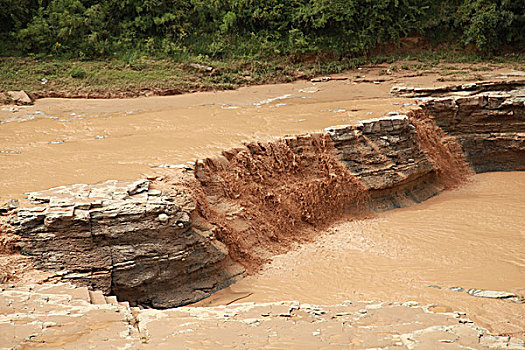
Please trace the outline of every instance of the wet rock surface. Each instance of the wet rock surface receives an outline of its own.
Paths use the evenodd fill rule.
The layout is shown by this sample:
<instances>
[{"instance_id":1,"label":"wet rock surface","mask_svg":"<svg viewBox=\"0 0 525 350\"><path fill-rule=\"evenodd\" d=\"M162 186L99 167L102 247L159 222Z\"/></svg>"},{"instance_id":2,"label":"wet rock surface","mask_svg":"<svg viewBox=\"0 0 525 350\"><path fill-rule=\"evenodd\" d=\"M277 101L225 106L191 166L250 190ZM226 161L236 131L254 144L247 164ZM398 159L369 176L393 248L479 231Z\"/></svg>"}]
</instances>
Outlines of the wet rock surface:
<instances>
[{"instance_id":1,"label":"wet rock surface","mask_svg":"<svg viewBox=\"0 0 525 350\"><path fill-rule=\"evenodd\" d=\"M423 201L439 193L444 187L440 183L436 173L436 169L423 150L421 145L418 141L416 129L406 115L397 115L378 119L363 120L356 126L341 126L326 129L333 141L339 157L352 174L359 177L365 183L370 199L370 205L376 210L384 210L402 207Z\"/></svg>"},{"instance_id":2,"label":"wet rock surface","mask_svg":"<svg viewBox=\"0 0 525 350\"><path fill-rule=\"evenodd\" d=\"M32 257L37 268L55 272L58 280L68 280L103 291L134 303L161 308L183 305L203 298L236 280L243 272L242 264L253 272L273 254L285 251L292 243L307 239L312 233L302 234L303 230L321 225L349 208L384 210L403 207L426 200L446 188L455 186L470 174L460 145L476 171L499 170L517 170L525 168L524 143L524 91L491 92L465 97L429 98L421 106L428 115L418 112L360 121L357 125L343 125L325 129L325 134L307 134L266 143L253 143L223 153L222 157L197 162L194 170L190 166L165 168L175 174L186 174L183 181L164 181L165 191L150 187L150 181L123 182L111 181L93 185L71 185L28 194L28 199L34 205L13 210L10 221L16 249L24 255Z\"/></svg>"},{"instance_id":3,"label":"wet rock surface","mask_svg":"<svg viewBox=\"0 0 525 350\"><path fill-rule=\"evenodd\" d=\"M31 258L36 268L51 273L46 281L75 283L80 289L64 284L8 288L0 293L0 304L6 310L0 317L0 339L8 339L7 347L40 345L77 348L85 344L129 348L153 346L169 347L175 342L189 348L339 347L344 348L524 348L522 341L507 337L493 337L460 314L436 314L416 304L380 304L361 302L322 307L289 302L209 308L182 308L165 312L133 309L109 296L144 307L165 308L184 305L201 299L241 278L245 271L239 263L249 258L259 266L267 256L304 239L298 230L322 224L330 217L318 214L329 202L336 215L347 205L356 205L356 199L366 199L366 209L383 210L402 207L428 199L462 178L450 171L467 158L477 172L525 169L525 91L504 87L504 91L475 93L496 85L467 87L468 94L422 100L422 108L427 114L398 115L361 121L358 125L343 125L326 129L326 134L291 137L268 143L251 143L245 147L224 152L220 160L181 166L167 164L160 167L186 176L187 182L168 182L158 187L160 181L112 181L91 185L70 185L28 194L29 203L6 206L0 213L0 225L10 235L9 244L18 252ZM471 295L484 298L511 299L516 296L469 289ZM274 234L283 227L270 213L292 223L287 236ZM264 210L253 216L247 203L255 198ZM348 197L340 188L350 188L361 195ZM207 205L221 215L204 216ZM231 185L245 181L245 188Z\"/></svg>"},{"instance_id":4,"label":"wet rock surface","mask_svg":"<svg viewBox=\"0 0 525 350\"><path fill-rule=\"evenodd\" d=\"M464 313L455 312L440 313L433 305L420 305L416 302L388 303L365 301L346 301L338 305L315 305L300 303L296 301L268 303L249 303L218 307L195 307L164 310L141 310L116 301L114 297L106 297L99 292L66 283L19 286L2 285L0 295L0 347L5 349L42 347L68 349L91 348L139 349L156 348L212 349L221 348L245 349L249 348L358 349L372 348L383 349L502 349L525 349L524 341L508 336L494 336L468 319Z\"/></svg>"},{"instance_id":5,"label":"wet rock surface","mask_svg":"<svg viewBox=\"0 0 525 350\"><path fill-rule=\"evenodd\" d=\"M54 272L59 280L70 280L81 285L89 286L133 303L162 308L182 305L202 299L211 293L230 284L242 275L244 269L230 258L254 272L276 252L284 252L292 243L310 239L312 235L311 228L319 227L348 210L383 210L407 206L428 199L447 187L438 175L440 169L419 140L420 134L429 130L418 131L407 116L394 115L389 117L362 121L359 125L330 127L324 135L309 134L270 142L249 144L245 147L224 152L223 157L198 162L194 171L183 169L170 169L175 174L185 174L181 180L164 183L165 190L152 189L148 180L129 182L109 181L93 185L69 185L27 194L31 205L14 210L10 220L15 250L34 259L36 268ZM444 137L430 130L432 139ZM462 161L460 153L448 153L452 156Z\"/></svg>"},{"instance_id":6,"label":"wet rock surface","mask_svg":"<svg viewBox=\"0 0 525 350\"><path fill-rule=\"evenodd\" d=\"M457 85L444 85L440 87L430 87L426 88L420 87L412 87L404 85L399 85L393 86L390 92L394 95L408 97L417 97L440 96L447 94L455 94L453 93L468 95L489 91L508 91L522 88L525 84L525 80L521 79L513 79L515 80L493 81L488 81L469 83Z\"/></svg>"}]
</instances>

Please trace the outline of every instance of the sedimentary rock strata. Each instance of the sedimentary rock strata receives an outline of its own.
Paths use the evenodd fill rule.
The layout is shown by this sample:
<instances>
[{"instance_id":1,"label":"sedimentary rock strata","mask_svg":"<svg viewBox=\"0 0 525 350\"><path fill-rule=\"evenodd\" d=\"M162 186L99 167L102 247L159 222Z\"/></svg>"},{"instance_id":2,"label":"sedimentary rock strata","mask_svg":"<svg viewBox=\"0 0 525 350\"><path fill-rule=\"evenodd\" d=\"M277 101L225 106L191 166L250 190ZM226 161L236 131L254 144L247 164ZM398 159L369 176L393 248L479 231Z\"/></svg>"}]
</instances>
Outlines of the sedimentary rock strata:
<instances>
[{"instance_id":1,"label":"sedimentary rock strata","mask_svg":"<svg viewBox=\"0 0 525 350\"><path fill-rule=\"evenodd\" d=\"M521 79L517 79L513 80L491 81L476 82L458 85L444 85L440 87L429 87L427 88L413 87L402 85L393 86L390 92L394 95L406 97L415 97L442 96L448 94L455 93L463 95L468 95L490 91L509 91L522 88L525 84L525 80Z\"/></svg>"},{"instance_id":2,"label":"sedimentary rock strata","mask_svg":"<svg viewBox=\"0 0 525 350\"><path fill-rule=\"evenodd\" d=\"M423 123L418 124L419 129L414 125L416 117L412 115L411 120L406 116L399 115L378 119L366 120L355 126L347 126L330 128L326 129L332 139L339 158L351 172L365 184L370 206L377 211L402 207L423 201L435 195L448 186L440 177L440 165L438 161L448 161L452 158L461 168L465 160L457 149L443 142L445 135L431 127L425 127ZM435 139L440 148L438 153L436 149L431 149L429 144L421 140L422 134L426 134L428 138ZM463 175L457 174L456 183L461 181Z\"/></svg>"},{"instance_id":3,"label":"sedimentary rock strata","mask_svg":"<svg viewBox=\"0 0 525 350\"><path fill-rule=\"evenodd\" d=\"M420 106L435 122L441 128L449 135L454 136L461 145L468 160L476 172L497 171L525 170L525 89L522 88L518 90L485 92L469 96L453 96L423 99Z\"/></svg>"},{"instance_id":4,"label":"sedimentary rock strata","mask_svg":"<svg viewBox=\"0 0 525 350\"><path fill-rule=\"evenodd\" d=\"M313 233L307 230L328 223L329 219L351 209L385 209L404 206L427 199L444 188L438 176L438 168L418 141L418 133L406 116L395 116L378 120L363 121L360 125L330 128L326 135L306 135L265 143L249 144L245 147L227 152L221 157L198 162L194 171L172 170L178 174L185 171L187 180L167 181L167 189L163 191L152 189L148 180L133 182L109 181L101 184L65 186L29 194L28 199L34 206L18 208L10 219L15 248L21 253L32 257L37 268L55 272L56 278L89 286L133 303L156 307L173 307L196 301L234 281L243 271L242 265L253 272L273 254L285 251L292 242L304 240ZM236 263L231 263L230 255Z\"/></svg>"},{"instance_id":5,"label":"sedimentary rock strata","mask_svg":"<svg viewBox=\"0 0 525 350\"><path fill-rule=\"evenodd\" d=\"M320 134L294 136L264 143L253 143L223 153L220 157L198 161L194 169L169 169L173 174L160 179L131 182L110 181L94 185L71 185L29 194L28 199L31 205L4 209L10 219L4 230L9 239L3 239L5 245L33 259L35 267L52 272L55 280L64 280L91 287L135 304L160 308L179 306L198 300L236 280L247 270L255 271L273 254L284 252L294 243L315 237L315 228L328 224L332 219L350 211L382 210L406 206L426 199L464 180L469 173L468 160L476 171L525 169L525 97L523 89L430 99L422 101L422 109L407 116L397 115L329 128Z\"/></svg>"},{"instance_id":6,"label":"sedimentary rock strata","mask_svg":"<svg viewBox=\"0 0 525 350\"><path fill-rule=\"evenodd\" d=\"M64 186L44 191L31 193L27 199L34 205L18 209L10 222L14 234L20 238L13 245L20 252L33 258L36 268L55 272L56 278L70 281L100 290L106 294L118 295L120 299L155 307L165 307L185 304L202 298L234 281L243 271L229 261L227 248L218 241L209 239L210 232L193 224L189 217L196 206L191 197L183 191L165 192L151 188L148 179L134 182L108 181L100 184Z\"/></svg>"}]
</instances>

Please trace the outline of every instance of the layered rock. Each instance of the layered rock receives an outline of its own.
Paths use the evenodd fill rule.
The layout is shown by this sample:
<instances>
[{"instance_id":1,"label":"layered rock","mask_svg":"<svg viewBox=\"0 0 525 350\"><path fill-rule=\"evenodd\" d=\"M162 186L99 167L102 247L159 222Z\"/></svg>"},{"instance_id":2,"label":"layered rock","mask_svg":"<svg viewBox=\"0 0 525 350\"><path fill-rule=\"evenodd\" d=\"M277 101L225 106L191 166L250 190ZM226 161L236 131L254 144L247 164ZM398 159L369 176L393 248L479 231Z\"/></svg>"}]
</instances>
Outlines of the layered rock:
<instances>
[{"instance_id":1,"label":"layered rock","mask_svg":"<svg viewBox=\"0 0 525 350\"><path fill-rule=\"evenodd\" d=\"M28 198L31 203L38 205L18 209L10 222L15 235L20 237L14 244L18 251L33 258L36 268L55 272L56 279L66 280L100 290L107 294L118 295L120 300L162 308L196 301L233 282L243 271L229 262L227 248L218 241L210 239L212 233L205 228L194 224L190 216L195 207L194 201L184 190L167 192L151 189L149 180L141 180L134 182L108 181L100 184L63 186L44 191L31 193Z\"/></svg>"},{"instance_id":2,"label":"layered rock","mask_svg":"<svg viewBox=\"0 0 525 350\"><path fill-rule=\"evenodd\" d=\"M62 349L108 348L115 349L155 349L168 347L208 349L227 348L320 348L341 349L388 348L429 349L442 348L499 349L525 349L525 342L513 336L495 336L466 317L464 313L412 302L395 302L389 303L358 301L347 301L337 305L312 305L295 301L266 303L248 303L214 307L191 307L166 310L140 310L82 287L61 283L0 288L0 346L9 349L40 347Z\"/></svg>"},{"instance_id":3,"label":"layered rock","mask_svg":"<svg viewBox=\"0 0 525 350\"><path fill-rule=\"evenodd\" d=\"M196 301L231 283L243 273L242 265L255 272L272 254L286 251L291 243L312 237L311 229L328 223L348 210L386 209L404 206L424 200L436 194L446 186L439 178L439 167L419 140L420 134L406 116L394 116L382 119L364 121L356 126L341 126L328 129L326 134L291 137L267 143L255 143L224 153L222 157L197 162L195 171L171 169L176 174L186 173L182 180L165 180L161 191L150 187L150 181L122 182L110 181L94 185L71 185L29 194L28 199L34 206L22 207L15 211L10 220L17 251L33 258L37 268L55 272L56 278L95 288L136 304L157 307L173 307ZM237 264L231 263L230 255Z\"/></svg>"},{"instance_id":4,"label":"layered rock","mask_svg":"<svg viewBox=\"0 0 525 350\"><path fill-rule=\"evenodd\" d=\"M197 162L194 170L168 169L166 179L129 182L109 181L101 184L65 186L29 194L30 205L16 209L8 208L10 239L6 240L19 252L32 258L37 268L53 272L56 279L65 280L100 290L136 304L161 308L183 305L200 299L236 280L247 270L254 271L274 254L284 252L294 243L315 237L315 229L350 211L383 210L405 206L428 199L444 189L459 184L469 173L465 155L476 171L525 170L525 94L523 90L500 92L484 92L479 94L428 99L422 102L422 109L407 116L397 115L329 128L324 133L295 136L264 143L253 143L225 152L219 157Z\"/></svg>"},{"instance_id":5,"label":"layered rock","mask_svg":"<svg viewBox=\"0 0 525 350\"><path fill-rule=\"evenodd\" d=\"M396 96L407 97L416 97L439 96L454 94L467 95L477 94L478 93L492 91L509 91L521 88L525 86L525 79L517 79L515 80L487 81L469 83L457 85L445 85L437 87L411 87L403 85L397 85L393 87L390 92Z\"/></svg>"},{"instance_id":6,"label":"layered rock","mask_svg":"<svg viewBox=\"0 0 525 350\"><path fill-rule=\"evenodd\" d=\"M447 185L440 180L438 165L430 155L432 150L427 149L427 145L419 139L420 134L426 132L434 132L431 136L441 144L445 135L438 134L433 130L418 130L406 115L398 115L384 118L361 121L357 126L349 126L335 127L326 129L333 141L339 157L352 174L359 177L365 185L369 199L369 205L376 210L384 210L402 207L428 199L443 190ZM463 159L460 153L448 152L447 157L458 158L458 163ZM462 180L458 177L457 182Z\"/></svg>"},{"instance_id":7,"label":"layered rock","mask_svg":"<svg viewBox=\"0 0 525 350\"><path fill-rule=\"evenodd\" d=\"M449 135L454 136L461 145L468 160L476 172L525 170L525 88L517 90L490 92L485 92L469 96L453 96L424 99L421 103L421 107L435 122L441 128Z\"/></svg>"}]
</instances>

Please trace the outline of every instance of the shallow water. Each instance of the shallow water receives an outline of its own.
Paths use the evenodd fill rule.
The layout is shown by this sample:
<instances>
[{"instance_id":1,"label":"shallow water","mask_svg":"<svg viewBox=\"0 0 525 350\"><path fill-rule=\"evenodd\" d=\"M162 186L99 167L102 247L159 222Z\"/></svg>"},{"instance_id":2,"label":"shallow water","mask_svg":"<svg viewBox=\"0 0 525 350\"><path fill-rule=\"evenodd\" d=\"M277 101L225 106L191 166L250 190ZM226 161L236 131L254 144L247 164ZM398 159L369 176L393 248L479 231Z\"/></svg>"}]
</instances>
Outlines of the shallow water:
<instances>
[{"instance_id":1,"label":"shallow water","mask_svg":"<svg viewBox=\"0 0 525 350\"><path fill-rule=\"evenodd\" d=\"M388 301L413 300L424 303L438 304L447 309L467 311L470 317L490 328L498 329L500 333L522 332L525 327L525 305L507 301L478 298L469 295L465 292L455 292L448 288L455 287L483 289L513 292L525 296L525 172L476 174L470 183L459 189L446 192L421 204L380 214L370 220L344 221L332 226L313 243L303 245L284 255L278 256L257 275L249 277L203 301L200 305L222 305L237 300L241 302L266 302L280 300L295 300L317 304L334 304L347 300L375 300Z\"/></svg>"},{"instance_id":2,"label":"shallow water","mask_svg":"<svg viewBox=\"0 0 525 350\"><path fill-rule=\"evenodd\" d=\"M219 151L240 145L244 141L263 140L284 135L318 131L330 126L350 123L363 119L382 116L392 111L402 112L414 107L415 100L392 97L389 92L392 86L401 83L413 86L432 86L443 85L438 74L432 73L420 75L407 71L395 72L391 75L384 75L386 65L353 71L339 76L347 79L316 83L300 81L294 83L246 87L235 91L207 92L174 96L108 100L58 99L53 98L37 100L34 106L22 107L4 106L0 110L0 202L13 198L20 198L22 193L46 189L55 186L78 183L93 183L109 179L132 180L145 174L162 173L162 169L150 168L161 165L182 163L215 154ZM500 71L485 72L489 78Z\"/></svg>"}]
</instances>

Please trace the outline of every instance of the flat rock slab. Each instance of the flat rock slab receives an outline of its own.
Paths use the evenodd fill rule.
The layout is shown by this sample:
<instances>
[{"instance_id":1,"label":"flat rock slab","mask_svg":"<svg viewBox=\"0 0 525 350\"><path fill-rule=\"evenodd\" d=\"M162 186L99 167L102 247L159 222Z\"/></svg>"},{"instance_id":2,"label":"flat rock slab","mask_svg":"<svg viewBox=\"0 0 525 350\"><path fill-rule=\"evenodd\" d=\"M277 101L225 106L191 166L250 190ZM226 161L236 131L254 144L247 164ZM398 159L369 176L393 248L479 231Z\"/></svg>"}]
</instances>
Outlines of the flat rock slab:
<instances>
[{"instance_id":1,"label":"flat rock slab","mask_svg":"<svg viewBox=\"0 0 525 350\"><path fill-rule=\"evenodd\" d=\"M127 303L117 303L114 298L101 296L94 303L92 295L100 293L66 283L0 287L0 349L44 347L66 349L109 348L132 349L215 349L219 348L250 349L300 348L305 349L355 349L378 348L415 349L456 349L463 348L486 349L525 349L524 341L516 338L490 335L487 330L475 325L461 313L434 313L429 306L422 306L415 302L387 303L365 301L353 302L347 301L339 305L317 306L293 301L269 303L249 303L215 307L186 307L164 310L130 308Z\"/></svg>"},{"instance_id":2,"label":"flat rock slab","mask_svg":"<svg viewBox=\"0 0 525 350\"><path fill-rule=\"evenodd\" d=\"M410 97L416 97L437 96L454 93L463 94L463 95L474 94L486 91L494 91L498 90L503 91L515 89L525 86L525 80L521 79L513 79L515 80L497 81L484 81L464 84L456 85L446 85L435 87L422 88L420 87L414 87L402 85L396 85L392 87L390 93L397 96Z\"/></svg>"},{"instance_id":3,"label":"flat rock slab","mask_svg":"<svg viewBox=\"0 0 525 350\"><path fill-rule=\"evenodd\" d=\"M484 290L474 289L470 289L466 292L469 294L476 297L487 298L498 299L502 299L517 298L517 295L513 293L502 291Z\"/></svg>"}]
</instances>

